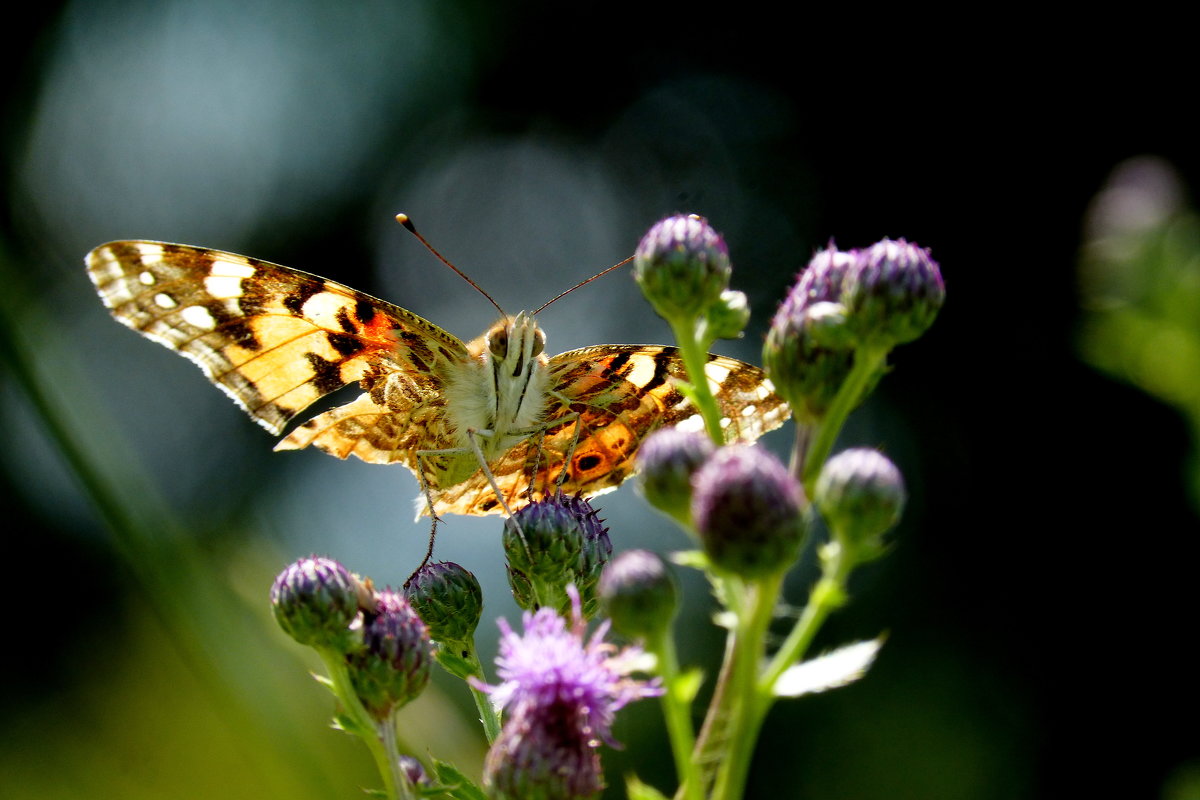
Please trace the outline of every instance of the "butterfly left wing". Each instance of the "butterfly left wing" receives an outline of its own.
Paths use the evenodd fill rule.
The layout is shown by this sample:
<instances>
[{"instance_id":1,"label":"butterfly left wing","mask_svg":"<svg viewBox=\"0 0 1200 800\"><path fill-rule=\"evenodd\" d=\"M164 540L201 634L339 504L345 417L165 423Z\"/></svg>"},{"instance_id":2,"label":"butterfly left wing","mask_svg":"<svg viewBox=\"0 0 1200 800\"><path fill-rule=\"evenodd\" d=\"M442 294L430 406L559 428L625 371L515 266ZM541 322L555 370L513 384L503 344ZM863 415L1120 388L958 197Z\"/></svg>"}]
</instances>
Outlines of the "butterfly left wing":
<instances>
[{"instance_id":1,"label":"butterfly left wing","mask_svg":"<svg viewBox=\"0 0 1200 800\"><path fill-rule=\"evenodd\" d=\"M302 271L230 253L183 245L144 241L116 241L95 248L87 256L88 272L105 304L118 321L196 362L210 379L264 427L276 434L300 411L325 394L370 375L397 374L405 377L409 392L433 397L440 393L441 366L467 358L466 346L458 339L415 314L345 286Z\"/></svg>"},{"instance_id":2,"label":"butterfly left wing","mask_svg":"<svg viewBox=\"0 0 1200 800\"><path fill-rule=\"evenodd\" d=\"M522 506L531 484L533 500L553 492L569 453L571 460L561 486L564 493L591 496L614 489L635 472L635 456L642 441L654 430L683 423L702 428L698 412L676 386L687 374L677 348L665 346L599 345L563 353L550 359L552 399L542 434L532 434L490 466L498 487L510 507ZM722 412L722 424L727 442L750 442L783 424L791 412L760 368L731 358L709 354L705 374ZM481 470L466 481L432 492L437 512L479 515L500 512L500 505Z\"/></svg>"}]
</instances>

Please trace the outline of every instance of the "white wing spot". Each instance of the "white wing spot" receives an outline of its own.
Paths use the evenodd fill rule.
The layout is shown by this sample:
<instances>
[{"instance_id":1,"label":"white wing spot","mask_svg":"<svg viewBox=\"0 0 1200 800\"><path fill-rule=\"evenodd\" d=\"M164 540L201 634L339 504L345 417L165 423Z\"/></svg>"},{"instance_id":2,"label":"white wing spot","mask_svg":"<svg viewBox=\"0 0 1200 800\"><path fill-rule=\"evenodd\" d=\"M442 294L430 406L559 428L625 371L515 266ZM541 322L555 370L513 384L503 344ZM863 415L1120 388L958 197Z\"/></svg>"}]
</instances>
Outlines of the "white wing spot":
<instances>
[{"instance_id":1,"label":"white wing spot","mask_svg":"<svg viewBox=\"0 0 1200 800\"><path fill-rule=\"evenodd\" d=\"M705 367L705 372L710 381L714 381L718 384L724 383L730 374L731 370L727 367L715 362L708 362Z\"/></svg>"},{"instance_id":2,"label":"white wing spot","mask_svg":"<svg viewBox=\"0 0 1200 800\"><path fill-rule=\"evenodd\" d=\"M177 306L175 299L168 294L164 293L159 293L155 295L154 300L155 304L161 308L166 309L171 309Z\"/></svg>"},{"instance_id":3,"label":"white wing spot","mask_svg":"<svg viewBox=\"0 0 1200 800\"><path fill-rule=\"evenodd\" d=\"M212 274L204 279L205 289L213 298L224 299L236 298L242 296L242 277L217 274Z\"/></svg>"},{"instance_id":4,"label":"white wing spot","mask_svg":"<svg viewBox=\"0 0 1200 800\"><path fill-rule=\"evenodd\" d=\"M225 258L215 258L210 268L209 275L215 277L246 278L252 276L256 270L252 265L243 261L236 261Z\"/></svg>"},{"instance_id":5,"label":"white wing spot","mask_svg":"<svg viewBox=\"0 0 1200 800\"><path fill-rule=\"evenodd\" d=\"M139 274L138 279L140 283L146 286L152 286L156 281L155 275L148 271L144 271Z\"/></svg>"},{"instance_id":6,"label":"white wing spot","mask_svg":"<svg viewBox=\"0 0 1200 800\"><path fill-rule=\"evenodd\" d=\"M705 371L711 392L715 395L720 393L725 381L731 373L731 369L715 362L708 362L705 367Z\"/></svg>"},{"instance_id":7,"label":"white wing spot","mask_svg":"<svg viewBox=\"0 0 1200 800\"><path fill-rule=\"evenodd\" d=\"M675 426L676 429L686 432L698 433L704 431L704 422L701 415L697 414L679 422Z\"/></svg>"},{"instance_id":8,"label":"white wing spot","mask_svg":"<svg viewBox=\"0 0 1200 800\"><path fill-rule=\"evenodd\" d=\"M741 415L745 417L750 417L757 413L757 406L751 404L744 407L741 412Z\"/></svg>"},{"instance_id":9,"label":"white wing spot","mask_svg":"<svg viewBox=\"0 0 1200 800\"><path fill-rule=\"evenodd\" d=\"M352 312L352 303L346 298L331 292L318 292L310 297L305 303L302 310L305 317L311 320L316 324L329 329L340 329L340 324L337 319L337 312L344 309Z\"/></svg>"},{"instance_id":10,"label":"white wing spot","mask_svg":"<svg viewBox=\"0 0 1200 800\"><path fill-rule=\"evenodd\" d=\"M160 244L146 243L138 243L136 247L144 263L153 263L163 261L163 248Z\"/></svg>"},{"instance_id":11,"label":"white wing spot","mask_svg":"<svg viewBox=\"0 0 1200 800\"><path fill-rule=\"evenodd\" d=\"M200 306L190 306L181 310L180 314L184 321L193 326L205 330L213 330L216 326L216 322L207 308Z\"/></svg>"},{"instance_id":12,"label":"white wing spot","mask_svg":"<svg viewBox=\"0 0 1200 800\"><path fill-rule=\"evenodd\" d=\"M720 427L723 429L729 427L732 421L730 417L722 417L719 422Z\"/></svg>"},{"instance_id":13,"label":"white wing spot","mask_svg":"<svg viewBox=\"0 0 1200 800\"><path fill-rule=\"evenodd\" d=\"M653 358L639 358L635 357L632 361L632 369L625 378L637 387L643 387L649 384L653 378L656 370L656 365Z\"/></svg>"}]
</instances>

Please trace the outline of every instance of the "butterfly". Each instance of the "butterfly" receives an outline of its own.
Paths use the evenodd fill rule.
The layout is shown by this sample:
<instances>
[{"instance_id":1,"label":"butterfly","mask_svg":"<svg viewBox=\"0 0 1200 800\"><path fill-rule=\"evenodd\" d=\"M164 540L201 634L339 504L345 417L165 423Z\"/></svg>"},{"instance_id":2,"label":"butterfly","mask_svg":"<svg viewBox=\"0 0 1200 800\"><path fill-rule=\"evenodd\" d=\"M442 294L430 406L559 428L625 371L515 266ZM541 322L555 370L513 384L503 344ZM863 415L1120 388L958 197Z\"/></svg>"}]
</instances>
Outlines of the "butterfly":
<instances>
[{"instance_id":1,"label":"butterfly","mask_svg":"<svg viewBox=\"0 0 1200 800\"><path fill-rule=\"evenodd\" d=\"M353 455L369 463L400 463L411 469L420 484L419 513L481 515L506 512L556 491L591 496L616 488L634 472L637 447L654 429L681 424L702 428L698 412L678 388L686 373L676 348L656 345L596 345L547 357L544 333L529 312L503 317L478 338L466 343L412 312L316 275L236 254L186 245L146 241L114 241L93 249L86 258L88 272L104 304L118 321L197 363L209 379L266 429L279 436L294 417L316 400L353 382L363 389L357 399L304 421L277 444L276 451L314 447L343 459ZM781 425L791 413L761 369L731 358L709 354L704 373L720 405L726 441L748 442Z\"/></svg>"}]
</instances>

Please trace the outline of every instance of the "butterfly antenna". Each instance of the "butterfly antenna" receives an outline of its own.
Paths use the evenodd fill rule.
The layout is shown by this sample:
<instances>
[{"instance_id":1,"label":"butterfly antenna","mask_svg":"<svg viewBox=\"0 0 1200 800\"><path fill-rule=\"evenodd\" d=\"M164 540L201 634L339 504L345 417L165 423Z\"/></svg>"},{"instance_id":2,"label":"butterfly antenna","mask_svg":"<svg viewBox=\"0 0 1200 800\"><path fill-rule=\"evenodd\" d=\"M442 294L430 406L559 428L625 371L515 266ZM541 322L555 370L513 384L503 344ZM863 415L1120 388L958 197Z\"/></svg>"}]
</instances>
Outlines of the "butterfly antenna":
<instances>
[{"instance_id":1,"label":"butterfly antenna","mask_svg":"<svg viewBox=\"0 0 1200 800\"><path fill-rule=\"evenodd\" d=\"M477 291L481 294L499 311L502 316L507 316L505 312L491 296L460 269L453 264L432 246L417 230L409 217L405 213L400 213L394 218L419 240L433 255L467 282Z\"/></svg>"},{"instance_id":2,"label":"butterfly antenna","mask_svg":"<svg viewBox=\"0 0 1200 800\"><path fill-rule=\"evenodd\" d=\"M531 313L535 315L556 301L573 291L607 274L612 271L625 265L634 259L634 256L630 256L625 259L609 267L562 292Z\"/></svg>"}]
</instances>

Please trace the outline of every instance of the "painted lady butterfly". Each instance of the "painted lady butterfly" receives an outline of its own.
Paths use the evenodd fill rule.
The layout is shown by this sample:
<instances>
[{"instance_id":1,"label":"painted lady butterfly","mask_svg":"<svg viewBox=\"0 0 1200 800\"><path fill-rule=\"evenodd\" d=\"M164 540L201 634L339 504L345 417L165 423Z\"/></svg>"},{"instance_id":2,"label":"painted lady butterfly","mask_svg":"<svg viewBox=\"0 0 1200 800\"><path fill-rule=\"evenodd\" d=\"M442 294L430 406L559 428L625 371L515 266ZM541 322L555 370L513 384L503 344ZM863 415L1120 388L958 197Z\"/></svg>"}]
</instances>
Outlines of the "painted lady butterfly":
<instances>
[{"instance_id":1,"label":"painted lady butterfly","mask_svg":"<svg viewBox=\"0 0 1200 800\"><path fill-rule=\"evenodd\" d=\"M548 357L542 352L546 338L530 313L504 318L468 344L411 312L318 276L243 256L191 246L144 241L118 241L98 246L87 257L88 274L116 320L196 362L210 379L271 433L280 434L292 418L320 397L357 381L364 392L354 401L307 420L276 445L278 451L312 446L343 459L352 454L370 463L402 463L415 473L437 514L496 514L552 492L560 480L562 491L590 496L615 488L632 474L638 444L656 427L686 423L701 428L699 416L675 385L686 374L675 347L600 344ZM759 368L730 358L709 354L705 373L721 407L727 440L751 441L784 423L790 412Z\"/></svg>"}]
</instances>

